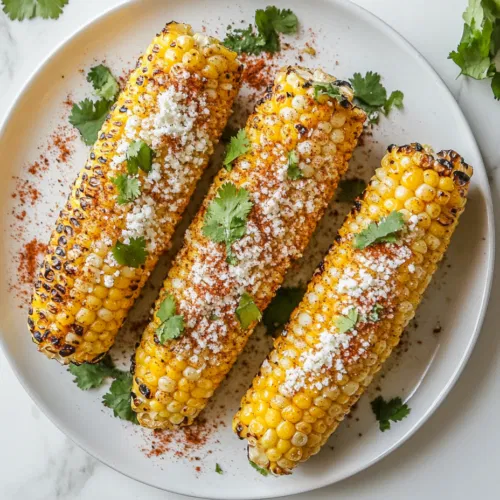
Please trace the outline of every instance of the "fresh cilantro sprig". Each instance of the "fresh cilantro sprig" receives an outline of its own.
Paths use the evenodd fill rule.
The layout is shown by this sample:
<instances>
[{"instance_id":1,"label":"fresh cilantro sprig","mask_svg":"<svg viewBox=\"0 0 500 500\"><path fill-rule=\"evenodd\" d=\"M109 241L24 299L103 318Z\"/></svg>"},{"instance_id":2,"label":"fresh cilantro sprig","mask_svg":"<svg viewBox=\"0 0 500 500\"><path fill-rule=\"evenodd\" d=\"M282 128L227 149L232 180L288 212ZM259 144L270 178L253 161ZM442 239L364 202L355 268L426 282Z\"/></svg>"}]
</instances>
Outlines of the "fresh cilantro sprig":
<instances>
[{"instance_id":1,"label":"fresh cilantro sprig","mask_svg":"<svg viewBox=\"0 0 500 500\"><path fill-rule=\"evenodd\" d=\"M240 323L241 327L244 329L248 328L254 321L259 321L262 316L261 312L258 308L253 299L253 297L246 292L244 292L241 297L238 306L236 310L236 314Z\"/></svg>"},{"instance_id":2,"label":"fresh cilantro sprig","mask_svg":"<svg viewBox=\"0 0 500 500\"><path fill-rule=\"evenodd\" d=\"M292 180L297 180L303 178L303 173L299 166L299 158L297 152L293 150L288 153L288 164L287 173L288 177Z\"/></svg>"},{"instance_id":3,"label":"fresh cilantro sprig","mask_svg":"<svg viewBox=\"0 0 500 500\"><path fill-rule=\"evenodd\" d=\"M296 33L298 28L298 20L296 15L289 9L279 9L274 6L268 6L265 10L261 9L257 10L255 16L255 28L251 24L245 29L234 29L229 31L223 42L226 47L239 53L258 54L265 51L272 53L277 52L281 49L279 33L288 34Z\"/></svg>"},{"instance_id":4,"label":"fresh cilantro sprig","mask_svg":"<svg viewBox=\"0 0 500 500\"><path fill-rule=\"evenodd\" d=\"M116 186L118 191L118 195L117 202L120 204L125 204L130 202L137 198L140 194L140 184L138 179L129 176L124 174L119 174L118 176L111 179L112 183Z\"/></svg>"},{"instance_id":5,"label":"fresh cilantro sprig","mask_svg":"<svg viewBox=\"0 0 500 500\"><path fill-rule=\"evenodd\" d=\"M268 476L269 472L268 470L263 468L259 466L254 462L250 460L249 461L250 465L262 475L264 476Z\"/></svg>"},{"instance_id":6,"label":"fresh cilantro sprig","mask_svg":"<svg viewBox=\"0 0 500 500\"><path fill-rule=\"evenodd\" d=\"M379 429L383 432L389 429L391 425L390 422L398 422L408 416L411 411L407 404L403 404L401 398L397 397L386 402L381 395L371 402L371 408L376 417L379 422Z\"/></svg>"},{"instance_id":7,"label":"fresh cilantro sprig","mask_svg":"<svg viewBox=\"0 0 500 500\"><path fill-rule=\"evenodd\" d=\"M335 325L341 334L349 331L353 329L356 325L359 319L359 314L355 308L351 308L348 312L346 316L338 316L335 321Z\"/></svg>"},{"instance_id":8,"label":"fresh cilantro sprig","mask_svg":"<svg viewBox=\"0 0 500 500\"><path fill-rule=\"evenodd\" d=\"M82 102L73 104L73 105L69 119L70 124L77 128L81 135L86 145L92 145L97 139L98 133L107 117L109 111L110 103L104 99L93 101L89 99L84 99Z\"/></svg>"},{"instance_id":9,"label":"fresh cilantro sprig","mask_svg":"<svg viewBox=\"0 0 500 500\"><path fill-rule=\"evenodd\" d=\"M340 102L345 98L341 91L340 92L340 87L333 82L314 82L313 85L314 93L314 97L317 101L320 95L326 95L330 97L335 99Z\"/></svg>"},{"instance_id":10,"label":"fresh cilantro sprig","mask_svg":"<svg viewBox=\"0 0 500 500\"><path fill-rule=\"evenodd\" d=\"M375 222L370 223L368 226L359 233L355 235L354 242L354 247L357 249L363 249L373 244L386 242L387 243L392 243L397 241L399 231L401 231L405 226L403 215L399 212L393 211L386 217L382 218L378 224Z\"/></svg>"},{"instance_id":11,"label":"fresh cilantro sprig","mask_svg":"<svg viewBox=\"0 0 500 500\"><path fill-rule=\"evenodd\" d=\"M115 368L113 363L109 355L106 355L99 363L93 364L85 363L78 365L70 364L68 371L75 377L74 381L80 389L87 390L100 387L107 377L111 377L115 378L121 375L123 372Z\"/></svg>"},{"instance_id":12,"label":"fresh cilantro sprig","mask_svg":"<svg viewBox=\"0 0 500 500\"><path fill-rule=\"evenodd\" d=\"M353 88L355 96L355 102L367 113L369 122L374 123L378 122L380 111L387 115L394 106L399 109L403 108L404 93L398 90L392 92L387 99L387 89L381 84L381 76L376 72L368 71L364 77L359 73L354 73L353 77L349 79Z\"/></svg>"},{"instance_id":13,"label":"fresh cilantro sprig","mask_svg":"<svg viewBox=\"0 0 500 500\"><path fill-rule=\"evenodd\" d=\"M65 5L67 4L69 0L1 0L3 7L3 11L8 15L11 20L17 20L21 21L25 19L31 19L36 17L40 17L44 19L57 19L61 14Z\"/></svg>"},{"instance_id":14,"label":"fresh cilantro sprig","mask_svg":"<svg viewBox=\"0 0 500 500\"><path fill-rule=\"evenodd\" d=\"M154 156L154 152L143 140L136 140L130 144L127 150L127 170L131 175L137 174L140 169L147 173L151 171Z\"/></svg>"},{"instance_id":15,"label":"fresh cilantro sprig","mask_svg":"<svg viewBox=\"0 0 500 500\"><path fill-rule=\"evenodd\" d=\"M496 68L495 59L500 49L500 3L496 0L469 0L468 6L463 15L464 24L462 37L456 50L451 52L448 57L456 63L461 69L460 75L464 75L479 80L492 78L491 85L495 100L500 98L500 73Z\"/></svg>"},{"instance_id":16,"label":"fresh cilantro sprig","mask_svg":"<svg viewBox=\"0 0 500 500\"><path fill-rule=\"evenodd\" d=\"M69 119L69 122L78 129L86 145L92 145L97 139L98 133L107 117L111 104L115 99L119 89L118 83L108 68L103 65L92 67L87 76L87 80L92 83L95 93L100 99L96 101L89 99L85 99L79 103L73 105Z\"/></svg>"},{"instance_id":17,"label":"fresh cilantro sprig","mask_svg":"<svg viewBox=\"0 0 500 500\"><path fill-rule=\"evenodd\" d=\"M204 218L203 234L211 240L217 243L225 243L226 247L226 259L228 263L234 265L238 262L232 252L231 245L245 235L247 224L247 218L253 204L250 200L248 191L243 188L238 189L234 184L228 182L222 185L219 189L215 198L209 205Z\"/></svg>"},{"instance_id":18,"label":"fresh cilantro sprig","mask_svg":"<svg viewBox=\"0 0 500 500\"><path fill-rule=\"evenodd\" d=\"M340 202L344 202L353 203L356 198L362 194L366 187L366 183L364 180L355 178L357 179L349 179L340 181L339 186L338 194L336 199Z\"/></svg>"},{"instance_id":19,"label":"fresh cilantro sprig","mask_svg":"<svg viewBox=\"0 0 500 500\"><path fill-rule=\"evenodd\" d=\"M137 415L132 409L130 405L132 384L132 375L129 373L123 373L120 377L116 378L111 385L109 391L103 397L102 401L104 405L112 409L115 417L138 424Z\"/></svg>"},{"instance_id":20,"label":"fresh cilantro sprig","mask_svg":"<svg viewBox=\"0 0 500 500\"><path fill-rule=\"evenodd\" d=\"M130 238L130 243L126 244L118 241L112 249L113 256L118 263L122 265L128 266L133 268L137 268L144 264L148 255L146 249L146 242L144 237L139 237L137 238Z\"/></svg>"},{"instance_id":21,"label":"fresh cilantro sprig","mask_svg":"<svg viewBox=\"0 0 500 500\"><path fill-rule=\"evenodd\" d=\"M246 153L250 150L250 144L248 139L246 133L245 129L240 129L235 136L231 137L230 142L228 146L223 164L228 171L232 171L232 162L239 157Z\"/></svg>"},{"instance_id":22,"label":"fresh cilantro sprig","mask_svg":"<svg viewBox=\"0 0 500 500\"><path fill-rule=\"evenodd\" d=\"M276 295L264 313L263 318L263 322L269 335L274 334L276 330L287 323L291 314L295 308L300 302L305 292L305 288L295 287L283 287L278 290Z\"/></svg>"},{"instance_id":23,"label":"fresh cilantro sprig","mask_svg":"<svg viewBox=\"0 0 500 500\"><path fill-rule=\"evenodd\" d=\"M160 306L156 314L157 317L161 322L160 326L156 329L156 334L161 344L165 344L167 340L178 338L183 332L185 327L184 318L182 315L176 315L176 306L175 299L172 295L168 294Z\"/></svg>"}]
</instances>

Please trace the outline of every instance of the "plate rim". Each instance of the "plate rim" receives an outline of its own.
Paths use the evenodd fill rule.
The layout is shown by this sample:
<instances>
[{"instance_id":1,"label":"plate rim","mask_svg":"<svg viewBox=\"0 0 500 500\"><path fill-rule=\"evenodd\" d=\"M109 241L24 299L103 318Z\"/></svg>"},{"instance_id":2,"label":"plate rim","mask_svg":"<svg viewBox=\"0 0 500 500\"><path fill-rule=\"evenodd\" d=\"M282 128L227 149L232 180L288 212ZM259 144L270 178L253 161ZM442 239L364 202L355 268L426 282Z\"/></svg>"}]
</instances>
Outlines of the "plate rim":
<instances>
[{"instance_id":1,"label":"plate rim","mask_svg":"<svg viewBox=\"0 0 500 500\"><path fill-rule=\"evenodd\" d=\"M489 303L494 275L495 253L495 226L493 204L490 186L486 184L484 188L486 213L487 233L494 236L487 239L486 282L473 332L459 362L441 391L418 421L394 443L378 455L334 480L320 480L312 487L308 486L295 488L276 495L237 497L241 500L246 500L276 498L303 493L330 486L353 476L377 463L401 446L421 428L443 402L458 380L469 359L481 331ZM479 166L483 168L487 176L487 170L474 134L464 113L445 82L423 55L402 35L393 27L374 13L350 0L326 0L329 4L341 6L373 25L392 40L412 54L430 73L435 79L435 84L442 89L464 125L472 148L479 160ZM4 340L4 333L0 327L0 347L10 367L18 380L35 405L41 410L46 417L74 443L95 459L121 474L134 480L162 491L202 498L217 500L232 499L227 495L202 497L188 488L167 489L131 474L122 471L88 448L73 432L31 389L10 353ZM25 94L35 82L38 76L66 45L94 24L128 8L133 4L138 4L142 0L126 0L105 10L84 23L61 41L35 68L28 76L15 96L0 122L0 135L1 137L15 115L15 110Z\"/></svg>"}]
</instances>

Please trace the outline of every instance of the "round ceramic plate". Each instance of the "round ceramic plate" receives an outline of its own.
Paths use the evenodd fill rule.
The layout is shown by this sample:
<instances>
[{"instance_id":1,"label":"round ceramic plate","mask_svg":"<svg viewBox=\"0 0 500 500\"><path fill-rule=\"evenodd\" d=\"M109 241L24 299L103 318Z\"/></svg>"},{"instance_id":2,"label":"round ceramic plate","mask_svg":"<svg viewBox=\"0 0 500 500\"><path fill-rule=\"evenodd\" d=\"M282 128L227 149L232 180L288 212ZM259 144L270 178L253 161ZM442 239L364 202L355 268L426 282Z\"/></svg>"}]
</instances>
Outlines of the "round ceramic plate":
<instances>
[{"instance_id":1,"label":"round ceramic plate","mask_svg":"<svg viewBox=\"0 0 500 500\"><path fill-rule=\"evenodd\" d=\"M338 0L287 0L281 7L293 9L301 23L300 34L286 39L290 45L275 63L302 61L301 65L321 67L343 79L371 70L380 73L388 90L400 89L405 93L404 110L392 112L368 133L350 165L350 176L370 176L389 143L401 144L415 141L430 144L437 150L456 148L474 168L470 199L446 259L429 290L412 327L379 378L321 452L286 478L262 477L248 465L245 446L230 430L230 422L242 395L270 345L270 338L259 327L235 368L214 397L194 431L155 436L150 432L113 417L100 401L107 388L83 392L77 388L67 370L37 352L26 329L27 287L19 273L29 267L26 257L39 241L46 242L57 214L88 151L78 138L67 139L68 99L78 100L91 92L84 75L90 66L103 61L117 74L124 74L155 34L171 19L191 23L195 29L222 36L229 22L252 22L256 7L266 7L267 2L185 0L181 2L149 1L127 3L101 16L70 38L36 71L14 105L0 135L3 181L0 186L2 237L0 243L0 308L2 345L16 373L31 397L59 428L91 454L122 473L159 488L189 495L219 499L266 498L301 492L332 484L369 466L404 442L434 411L458 377L473 347L483 318L491 280L494 236L490 194L486 174L475 140L455 100L425 60L393 30L371 14L350 3ZM288 283L306 282L332 240L340 219L349 206L333 202L301 264L287 278ZM164 277L170 255L158 266L151 286L139 301L118 338L112 357L128 356L155 294L155 286ZM410 416L382 434L370 410L369 401L380 393L387 398L398 396L408 400L412 410ZM175 241L177 249L189 217L198 205L218 164L216 160L201 184ZM241 119L256 94L247 90L240 96L237 119ZM63 146L54 144L61 135L69 141L66 162ZM301 52L307 42L317 50L316 56ZM215 474L215 464L220 464L225 474Z\"/></svg>"}]
</instances>

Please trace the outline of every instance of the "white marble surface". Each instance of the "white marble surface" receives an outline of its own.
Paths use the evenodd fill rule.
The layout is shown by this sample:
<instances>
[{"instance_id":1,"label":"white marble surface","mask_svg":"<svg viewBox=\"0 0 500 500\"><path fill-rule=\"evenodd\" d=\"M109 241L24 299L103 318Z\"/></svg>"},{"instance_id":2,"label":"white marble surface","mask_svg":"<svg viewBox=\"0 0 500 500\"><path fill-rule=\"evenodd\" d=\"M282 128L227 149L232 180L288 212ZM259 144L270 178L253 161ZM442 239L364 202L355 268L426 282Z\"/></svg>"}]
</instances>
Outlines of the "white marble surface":
<instances>
[{"instance_id":1,"label":"white marble surface","mask_svg":"<svg viewBox=\"0 0 500 500\"><path fill-rule=\"evenodd\" d=\"M500 300L500 260L497 253L497 270L489 309L480 339L462 376L442 406L415 436L388 457L369 469L339 484L309 494L293 497L298 500L335 498L340 499L402 499L441 498L468 499L473 495L487 500L498 498L498 465L500 461L500 430L497 424L500 408L500 342L497 324L498 313L492 306ZM184 497L159 491L129 479L101 464L71 443L33 404L11 371L4 356L0 353L0 386L2 390L2 409L0 416L0 499L5 500L51 500L55 499L88 500L99 498L179 500ZM489 172L497 219L500 220L500 152L499 141L500 119L500 102L494 101L488 83L456 79L457 69L446 56L460 38L462 26L461 15L467 0L356 0L359 4L370 10L396 28L425 56L450 87L471 124ZM123 0L71 0L62 17L56 21L11 22L0 12L0 122L19 89L37 65L63 40L83 24ZM443 126L453 127L452 123L444 121Z\"/></svg>"}]
</instances>

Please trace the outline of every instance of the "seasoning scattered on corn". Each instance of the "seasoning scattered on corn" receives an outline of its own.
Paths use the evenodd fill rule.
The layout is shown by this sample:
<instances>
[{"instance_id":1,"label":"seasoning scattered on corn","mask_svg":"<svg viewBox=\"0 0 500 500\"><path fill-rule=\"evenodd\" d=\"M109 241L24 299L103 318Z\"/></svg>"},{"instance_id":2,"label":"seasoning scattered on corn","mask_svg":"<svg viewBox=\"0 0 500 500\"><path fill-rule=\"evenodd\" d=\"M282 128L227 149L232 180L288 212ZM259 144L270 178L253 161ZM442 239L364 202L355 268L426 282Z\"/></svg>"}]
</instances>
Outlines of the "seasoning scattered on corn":
<instances>
[{"instance_id":1,"label":"seasoning scattered on corn","mask_svg":"<svg viewBox=\"0 0 500 500\"><path fill-rule=\"evenodd\" d=\"M390 146L362 198L355 206L341 228L333 246L313 278L302 301L292 314L290 321L244 397L233 422L233 430L248 441L249 460L277 475L290 473L296 465L317 453L367 387L399 341L403 330L413 316L447 246L465 206L472 168L454 151L443 151L433 156L416 143L403 147Z\"/></svg>"},{"instance_id":2,"label":"seasoning scattered on corn","mask_svg":"<svg viewBox=\"0 0 500 500\"><path fill-rule=\"evenodd\" d=\"M193 33L190 26L170 22L154 40L140 59L101 130L84 169L80 172L50 240L49 249L37 275L28 321L31 334L40 351L62 363L97 362L113 344L117 332L159 257L169 246L170 239L230 115L233 101L239 89L241 69L235 54L210 37Z\"/></svg>"},{"instance_id":3,"label":"seasoning scattered on corn","mask_svg":"<svg viewBox=\"0 0 500 500\"><path fill-rule=\"evenodd\" d=\"M203 205L186 234L184 246L176 258L156 304L154 316L144 333L135 355L132 407L137 413L141 425L152 428L163 428L191 423L205 406L238 357L263 311L274 296L292 262L301 256L339 181L345 171L362 129L366 116L362 110L352 105L352 91L349 85L319 71L311 72L302 68L289 67L278 72L273 89L266 94L248 120L244 134L237 134L240 147L246 137L248 144L243 153L217 176ZM235 219L223 230L214 224L221 212ZM330 89L335 98L317 91L316 84Z\"/></svg>"}]
</instances>

